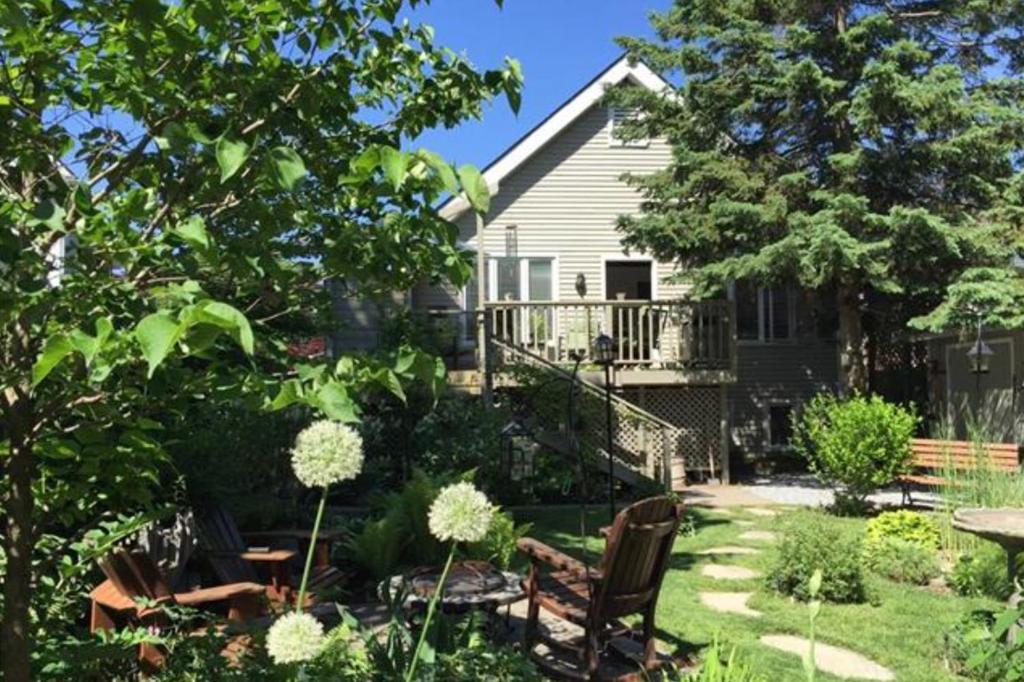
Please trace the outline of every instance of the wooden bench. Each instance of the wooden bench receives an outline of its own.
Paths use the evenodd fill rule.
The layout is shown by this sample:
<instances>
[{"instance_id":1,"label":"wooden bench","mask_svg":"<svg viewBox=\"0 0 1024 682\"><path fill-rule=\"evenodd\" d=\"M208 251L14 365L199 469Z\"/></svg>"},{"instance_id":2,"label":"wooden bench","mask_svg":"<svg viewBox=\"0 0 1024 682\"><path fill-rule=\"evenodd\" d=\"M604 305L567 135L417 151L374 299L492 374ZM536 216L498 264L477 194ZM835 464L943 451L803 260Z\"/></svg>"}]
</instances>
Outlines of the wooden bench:
<instances>
[{"instance_id":1,"label":"wooden bench","mask_svg":"<svg viewBox=\"0 0 1024 682\"><path fill-rule=\"evenodd\" d=\"M980 444L968 441L950 441L916 438L911 441L912 456L911 471L897 479L903 489L903 504L912 503L910 485L920 485L936 487L954 484L941 474L945 471L968 471L976 469L980 462L992 470L1010 472L1018 471L1020 464L1018 444L990 443Z\"/></svg>"}]
</instances>

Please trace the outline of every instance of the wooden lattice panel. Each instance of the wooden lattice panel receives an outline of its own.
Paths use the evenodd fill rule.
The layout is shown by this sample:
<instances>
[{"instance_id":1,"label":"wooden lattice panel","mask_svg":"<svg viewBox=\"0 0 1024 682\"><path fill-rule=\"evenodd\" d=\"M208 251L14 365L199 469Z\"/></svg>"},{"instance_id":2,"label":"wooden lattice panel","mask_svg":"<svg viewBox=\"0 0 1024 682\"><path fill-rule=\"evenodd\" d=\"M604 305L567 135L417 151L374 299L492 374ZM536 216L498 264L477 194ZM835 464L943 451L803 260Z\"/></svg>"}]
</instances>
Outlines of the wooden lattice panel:
<instances>
[{"instance_id":1,"label":"wooden lattice panel","mask_svg":"<svg viewBox=\"0 0 1024 682\"><path fill-rule=\"evenodd\" d=\"M721 409L720 388L715 386L696 386L692 387L647 387L629 390L624 397L654 415L678 427L677 440L673 449L673 480L683 480L684 471L699 472L714 476L720 475L722 466Z\"/></svg>"}]
</instances>

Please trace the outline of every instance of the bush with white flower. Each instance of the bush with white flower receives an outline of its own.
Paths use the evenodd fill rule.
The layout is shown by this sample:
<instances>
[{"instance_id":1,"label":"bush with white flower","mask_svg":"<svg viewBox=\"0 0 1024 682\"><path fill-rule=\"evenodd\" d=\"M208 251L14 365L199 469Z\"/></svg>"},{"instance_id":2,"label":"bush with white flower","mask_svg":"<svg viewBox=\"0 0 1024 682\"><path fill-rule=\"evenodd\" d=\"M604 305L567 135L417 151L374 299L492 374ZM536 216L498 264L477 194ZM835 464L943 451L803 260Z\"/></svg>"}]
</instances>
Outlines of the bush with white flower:
<instances>
[{"instance_id":1,"label":"bush with white flower","mask_svg":"<svg viewBox=\"0 0 1024 682\"><path fill-rule=\"evenodd\" d=\"M276 664L287 664L307 662L317 657L322 650L325 642L325 636L322 624L314 617L308 613L292 612L284 615L274 622L268 632L266 643L268 653Z\"/></svg>"},{"instance_id":2,"label":"bush with white flower","mask_svg":"<svg viewBox=\"0 0 1024 682\"><path fill-rule=\"evenodd\" d=\"M483 540L490 526L495 509L484 494L468 482L460 482L443 488L431 506L429 514L429 527L432 534L443 542L451 540L470 543Z\"/></svg>"},{"instance_id":3,"label":"bush with white flower","mask_svg":"<svg viewBox=\"0 0 1024 682\"><path fill-rule=\"evenodd\" d=\"M448 574L452 564L458 542L480 542L486 535L497 510L484 494L467 481L447 486L441 490L431 505L428 517L429 531L442 542L452 541L452 546L442 573L428 605L426 616L415 650L405 675L405 682L410 682L415 679L415 673L438 601L443 593Z\"/></svg>"},{"instance_id":4,"label":"bush with white flower","mask_svg":"<svg viewBox=\"0 0 1024 682\"><path fill-rule=\"evenodd\" d=\"M358 432L350 426L329 420L320 420L313 423L299 433L292 451L292 467L297 478L306 486L325 488L332 484L355 478L361 471L364 459L362 438Z\"/></svg>"},{"instance_id":5,"label":"bush with white flower","mask_svg":"<svg viewBox=\"0 0 1024 682\"><path fill-rule=\"evenodd\" d=\"M302 613L319 532L330 485L355 478L361 471L364 458L362 436L350 426L330 420L319 420L309 425L298 434L292 452L292 467L297 478L306 486L323 488L310 539L305 564L296 601L295 616L302 616L316 622L312 617ZM296 619L286 621L287 616L275 623L274 628L281 627L285 633L299 641L303 633L309 637L302 641L313 642L312 628L306 620L301 627ZM290 662L275 655L268 637L268 649L276 662ZM322 645L323 631L317 622L318 631ZM284 648L278 648L278 654L288 656Z\"/></svg>"}]
</instances>

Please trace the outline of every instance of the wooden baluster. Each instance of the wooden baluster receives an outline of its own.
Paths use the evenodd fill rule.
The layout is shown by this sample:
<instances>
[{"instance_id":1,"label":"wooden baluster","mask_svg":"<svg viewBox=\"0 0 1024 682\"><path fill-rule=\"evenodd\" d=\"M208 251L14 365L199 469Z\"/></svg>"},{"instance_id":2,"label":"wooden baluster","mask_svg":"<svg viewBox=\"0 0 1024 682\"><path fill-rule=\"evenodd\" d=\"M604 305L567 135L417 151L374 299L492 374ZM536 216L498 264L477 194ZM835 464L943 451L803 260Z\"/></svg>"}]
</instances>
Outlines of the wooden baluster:
<instances>
[{"instance_id":1,"label":"wooden baluster","mask_svg":"<svg viewBox=\"0 0 1024 682\"><path fill-rule=\"evenodd\" d=\"M617 355L617 359L622 360L624 356L623 349L623 333L624 329L623 322L623 308L619 306L614 307L617 324L613 327L613 331L616 331L618 348Z\"/></svg>"},{"instance_id":2,"label":"wooden baluster","mask_svg":"<svg viewBox=\"0 0 1024 682\"><path fill-rule=\"evenodd\" d=\"M634 318L637 308L627 308L625 312L626 313L627 333L627 351L628 357L631 362L635 362L636 358L636 352L634 334Z\"/></svg>"},{"instance_id":3,"label":"wooden baluster","mask_svg":"<svg viewBox=\"0 0 1024 682\"><path fill-rule=\"evenodd\" d=\"M637 346L641 361L650 359L650 354L647 350L647 347L644 343L644 338L643 329L647 323L646 318L649 313L645 311L642 304L637 310Z\"/></svg>"}]
</instances>

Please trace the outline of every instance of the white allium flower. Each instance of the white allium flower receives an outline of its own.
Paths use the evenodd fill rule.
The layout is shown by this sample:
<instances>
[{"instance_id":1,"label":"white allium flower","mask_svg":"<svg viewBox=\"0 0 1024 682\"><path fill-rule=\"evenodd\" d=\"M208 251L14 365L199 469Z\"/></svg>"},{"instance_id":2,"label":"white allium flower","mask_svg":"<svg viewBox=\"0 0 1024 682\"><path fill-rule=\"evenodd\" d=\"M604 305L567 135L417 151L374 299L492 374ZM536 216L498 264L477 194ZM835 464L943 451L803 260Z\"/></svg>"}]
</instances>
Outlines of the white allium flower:
<instances>
[{"instance_id":1,"label":"white allium flower","mask_svg":"<svg viewBox=\"0 0 1024 682\"><path fill-rule=\"evenodd\" d=\"M299 433L292 451L292 467L297 478L306 486L323 488L333 483L355 478L361 470L363 462L363 442L359 433L349 426L329 420L321 420L313 423Z\"/></svg>"},{"instance_id":2,"label":"white allium flower","mask_svg":"<svg viewBox=\"0 0 1024 682\"><path fill-rule=\"evenodd\" d=\"M462 482L444 487L432 504L429 513L429 527L432 534L441 541L478 542L484 538L488 530L495 510L485 495L468 482Z\"/></svg>"},{"instance_id":3,"label":"white allium flower","mask_svg":"<svg viewBox=\"0 0 1024 682\"><path fill-rule=\"evenodd\" d=\"M267 635L266 645L268 653L276 664L285 664L309 661L317 657L323 648L325 640L323 625L308 613L289 612L273 623Z\"/></svg>"}]
</instances>

